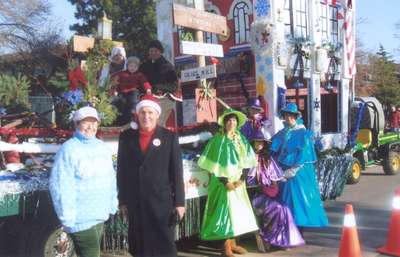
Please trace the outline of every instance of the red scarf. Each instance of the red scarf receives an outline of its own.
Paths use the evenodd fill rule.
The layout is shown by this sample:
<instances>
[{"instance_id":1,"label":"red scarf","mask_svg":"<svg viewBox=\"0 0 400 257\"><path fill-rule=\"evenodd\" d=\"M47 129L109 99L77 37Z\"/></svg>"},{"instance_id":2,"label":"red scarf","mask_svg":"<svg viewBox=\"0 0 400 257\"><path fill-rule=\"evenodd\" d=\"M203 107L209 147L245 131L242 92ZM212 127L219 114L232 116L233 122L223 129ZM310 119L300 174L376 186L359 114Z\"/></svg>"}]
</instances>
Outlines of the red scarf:
<instances>
[{"instance_id":1,"label":"red scarf","mask_svg":"<svg viewBox=\"0 0 400 257\"><path fill-rule=\"evenodd\" d=\"M139 129L139 140L140 146L142 153L146 153L147 150L151 139L155 132L155 129L154 129L151 131L145 131L141 129Z\"/></svg>"}]
</instances>

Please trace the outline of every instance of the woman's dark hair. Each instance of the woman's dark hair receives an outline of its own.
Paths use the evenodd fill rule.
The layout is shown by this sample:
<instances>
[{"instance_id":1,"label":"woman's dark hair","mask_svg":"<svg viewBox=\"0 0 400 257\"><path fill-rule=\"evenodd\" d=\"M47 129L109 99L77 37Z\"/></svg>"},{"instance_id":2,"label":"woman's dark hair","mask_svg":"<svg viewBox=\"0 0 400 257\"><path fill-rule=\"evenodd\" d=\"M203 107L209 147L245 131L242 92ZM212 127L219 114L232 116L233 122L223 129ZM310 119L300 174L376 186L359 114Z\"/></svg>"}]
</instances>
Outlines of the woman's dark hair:
<instances>
[{"instance_id":1,"label":"woman's dark hair","mask_svg":"<svg viewBox=\"0 0 400 257\"><path fill-rule=\"evenodd\" d=\"M298 113L286 112L282 112L282 114L281 114L284 119L285 115L288 115L294 117L296 120L299 116L299 114Z\"/></svg>"},{"instance_id":2,"label":"woman's dark hair","mask_svg":"<svg viewBox=\"0 0 400 257\"><path fill-rule=\"evenodd\" d=\"M236 114L232 113L233 114L229 114L224 117L223 122L224 128L225 128L227 121L232 118L235 118L238 123L239 121L239 120Z\"/></svg>"},{"instance_id":3,"label":"woman's dark hair","mask_svg":"<svg viewBox=\"0 0 400 257\"><path fill-rule=\"evenodd\" d=\"M158 40L152 40L148 45L148 49L152 48L156 48L160 50L161 53L165 52L164 51L164 49L161 42Z\"/></svg>"}]
</instances>

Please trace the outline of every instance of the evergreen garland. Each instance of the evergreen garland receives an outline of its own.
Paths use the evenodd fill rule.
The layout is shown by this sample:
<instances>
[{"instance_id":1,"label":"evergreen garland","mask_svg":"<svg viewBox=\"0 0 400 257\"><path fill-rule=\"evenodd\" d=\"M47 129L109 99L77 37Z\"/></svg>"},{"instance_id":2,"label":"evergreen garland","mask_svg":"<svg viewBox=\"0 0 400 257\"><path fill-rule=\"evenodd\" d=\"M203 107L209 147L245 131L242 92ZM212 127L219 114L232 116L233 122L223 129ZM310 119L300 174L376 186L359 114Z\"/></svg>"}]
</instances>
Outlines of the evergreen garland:
<instances>
[{"instance_id":1,"label":"evergreen garland","mask_svg":"<svg viewBox=\"0 0 400 257\"><path fill-rule=\"evenodd\" d=\"M101 40L95 44L94 48L90 49L85 57L86 59L83 69L87 82L87 86L81 85L75 90L69 91L69 82L65 73L63 74L57 74L56 81L51 82L56 88L64 89L61 99L57 103L56 108L62 117L57 124L63 128L68 128L72 125L70 121L73 115L73 112L81 107L88 105L93 106L98 112L101 119L101 125L106 126L112 125L118 114L116 107L112 105L110 97L108 94L109 85L108 84L104 87L99 87L97 81L98 74L102 67L109 62L108 57L110 54L113 47L113 42L110 40ZM80 63L76 60L72 58L69 62L69 69L72 70Z\"/></svg>"},{"instance_id":2,"label":"evergreen garland","mask_svg":"<svg viewBox=\"0 0 400 257\"><path fill-rule=\"evenodd\" d=\"M88 84L84 91L85 93L85 100L97 109L102 120L101 124L107 126L112 125L116 118L117 118L118 112L115 106L111 104L110 98L108 94L109 84L108 84L103 87L99 87L97 81L97 75L104 65L109 62L108 57L111 52L113 46L113 42L109 40L102 40L96 44L95 47L90 50L88 54L86 63L85 74Z\"/></svg>"},{"instance_id":3,"label":"evergreen garland","mask_svg":"<svg viewBox=\"0 0 400 257\"><path fill-rule=\"evenodd\" d=\"M58 71L49 79L48 84L54 86L59 93L59 91L63 92L68 90L69 84L70 83L68 79L67 78L67 74L64 72Z\"/></svg>"}]
</instances>

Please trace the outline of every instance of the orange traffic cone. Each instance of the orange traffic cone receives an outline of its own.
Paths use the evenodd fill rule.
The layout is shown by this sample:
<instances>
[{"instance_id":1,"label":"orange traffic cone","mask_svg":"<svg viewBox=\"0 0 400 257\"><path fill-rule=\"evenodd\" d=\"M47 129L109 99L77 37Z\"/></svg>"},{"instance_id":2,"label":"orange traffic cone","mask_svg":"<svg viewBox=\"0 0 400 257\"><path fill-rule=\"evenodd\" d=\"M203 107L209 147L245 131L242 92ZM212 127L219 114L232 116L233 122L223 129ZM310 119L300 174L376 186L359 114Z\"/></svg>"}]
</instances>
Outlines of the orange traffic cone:
<instances>
[{"instance_id":1,"label":"orange traffic cone","mask_svg":"<svg viewBox=\"0 0 400 257\"><path fill-rule=\"evenodd\" d=\"M400 256L400 236L399 238L400 232L400 188L398 188L395 192L395 196L393 202L393 208L390 221L387 241L385 246L382 247L377 249L378 252L394 256Z\"/></svg>"},{"instance_id":2,"label":"orange traffic cone","mask_svg":"<svg viewBox=\"0 0 400 257\"><path fill-rule=\"evenodd\" d=\"M362 257L356 225L355 217L353 212L353 208L351 204L347 204L345 208L344 226L342 232L341 243L340 241L339 257Z\"/></svg>"}]
</instances>

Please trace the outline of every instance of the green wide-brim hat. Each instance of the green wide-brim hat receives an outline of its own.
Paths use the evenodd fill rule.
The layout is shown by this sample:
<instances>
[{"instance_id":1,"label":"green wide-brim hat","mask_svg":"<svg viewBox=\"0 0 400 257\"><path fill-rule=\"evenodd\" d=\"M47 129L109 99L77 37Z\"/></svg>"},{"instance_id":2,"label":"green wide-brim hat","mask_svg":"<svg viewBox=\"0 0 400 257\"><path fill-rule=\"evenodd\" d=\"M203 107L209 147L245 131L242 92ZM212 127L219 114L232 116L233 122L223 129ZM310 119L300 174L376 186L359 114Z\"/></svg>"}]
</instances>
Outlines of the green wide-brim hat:
<instances>
[{"instance_id":1,"label":"green wide-brim hat","mask_svg":"<svg viewBox=\"0 0 400 257\"><path fill-rule=\"evenodd\" d=\"M242 127L245 123L247 119L246 115L243 113L239 111L235 110L231 108L227 109L226 109L220 117L218 117L218 123L222 128L224 125L224 118L228 115L233 114L237 116L238 122L237 126L238 128Z\"/></svg>"}]
</instances>

